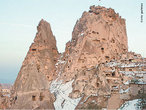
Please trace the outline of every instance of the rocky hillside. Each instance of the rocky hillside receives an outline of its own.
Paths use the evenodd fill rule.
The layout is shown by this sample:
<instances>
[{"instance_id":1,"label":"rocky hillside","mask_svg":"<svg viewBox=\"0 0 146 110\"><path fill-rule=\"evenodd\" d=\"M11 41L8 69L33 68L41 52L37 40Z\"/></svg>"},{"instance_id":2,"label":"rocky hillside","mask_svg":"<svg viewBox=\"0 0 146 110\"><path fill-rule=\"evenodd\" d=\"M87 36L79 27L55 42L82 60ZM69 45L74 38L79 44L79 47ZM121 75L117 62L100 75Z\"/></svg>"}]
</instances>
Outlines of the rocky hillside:
<instances>
[{"instance_id":1,"label":"rocky hillside","mask_svg":"<svg viewBox=\"0 0 146 110\"><path fill-rule=\"evenodd\" d=\"M10 107L10 97L9 99L10 95L10 91L12 86L11 84L0 84L0 109L5 109Z\"/></svg>"},{"instance_id":2,"label":"rocky hillside","mask_svg":"<svg viewBox=\"0 0 146 110\"><path fill-rule=\"evenodd\" d=\"M59 54L56 45L56 41L54 36L51 30L50 24L45 21L46 20L41 20L37 28L38 31L34 40L34 43L32 43L15 82L10 99L10 104L9 108L14 109L54 109L58 110L65 109L63 110L84 109L100 109L104 108L111 109L118 109L125 101L130 100L136 98L145 83L146 79L145 72L146 74L146 59L142 58L141 55L137 54L133 52L128 52L128 44L127 39L125 19L121 18L121 16L112 9L99 6L91 6L89 12L84 12L80 19L77 21L72 33L72 37L71 41L67 42L65 52ZM137 89L137 92L133 92L136 85Z\"/></svg>"}]
</instances>

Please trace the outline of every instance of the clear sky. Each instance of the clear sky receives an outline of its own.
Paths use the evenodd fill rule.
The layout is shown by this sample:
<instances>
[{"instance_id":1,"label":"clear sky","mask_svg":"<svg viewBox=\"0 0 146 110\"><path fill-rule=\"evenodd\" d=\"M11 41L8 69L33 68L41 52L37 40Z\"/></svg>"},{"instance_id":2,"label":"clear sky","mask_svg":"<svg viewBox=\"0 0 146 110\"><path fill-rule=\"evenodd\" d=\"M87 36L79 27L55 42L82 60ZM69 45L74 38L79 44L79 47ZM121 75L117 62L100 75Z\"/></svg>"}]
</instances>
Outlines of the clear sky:
<instances>
[{"instance_id":1,"label":"clear sky","mask_svg":"<svg viewBox=\"0 0 146 110\"><path fill-rule=\"evenodd\" d=\"M65 43L70 40L73 28L76 22L81 16L83 12L88 10L91 5L100 5L113 8L117 12L124 18L126 19L127 31L129 46L129 50L142 54L142 56L146 57L146 34L145 36L146 28L146 0L90 0L0 0L0 83L13 83L18 73L31 43L32 43L37 31L36 28L39 22L42 18L49 22L51 25L53 33L56 37L57 43L58 48L60 52L63 52L65 47ZM141 23L141 3L143 3L143 12L144 10L143 19L143 23Z\"/></svg>"}]
</instances>

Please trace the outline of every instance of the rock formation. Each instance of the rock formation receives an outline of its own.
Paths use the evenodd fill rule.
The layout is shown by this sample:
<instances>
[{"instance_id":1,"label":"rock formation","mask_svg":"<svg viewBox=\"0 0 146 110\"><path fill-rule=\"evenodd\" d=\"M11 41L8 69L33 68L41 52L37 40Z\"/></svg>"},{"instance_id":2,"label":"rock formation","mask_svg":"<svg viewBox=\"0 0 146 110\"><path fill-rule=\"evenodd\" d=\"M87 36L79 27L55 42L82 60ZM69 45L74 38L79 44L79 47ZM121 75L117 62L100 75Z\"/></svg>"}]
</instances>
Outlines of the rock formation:
<instances>
[{"instance_id":1,"label":"rock formation","mask_svg":"<svg viewBox=\"0 0 146 110\"><path fill-rule=\"evenodd\" d=\"M10 101L9 97L10 93L9 93L11 85L7 84L0 84L0 109L5 109L10 107Z\"/></svg>"},{"instance_id":2,"label":"rock formation","mask_svg":"<svg viewBox=\"0 0 146 110\"><path fill-rule=\"evenodd\" d=\"M140 70L142 74L141 80L143 80L144 74L146 70L146 59L142 58L141 55L132 52L128 52L128 44L127 40L125 19L121 18L121 16L112 9L99 6L91 6L89 12L84 12L81 18L77 22L72 33L72 39L66 44L66 48L64 53L59 54L57 50L55 37L53 35L49 23L43 20L40 21L38 28L38 32L35 37L34 42L31 46L25 59L22 66L14 85L11 97L11 108L20 109L64 109L98 109L102 108L113 109L118 109L125 101L130 99L130 92L132 95L132 89L129 90L130 84L125 84L137 78L137 74ZM138 76L138 80L140 79Z\"/></svg>"},{"instance_id":3,"label":"rock formation","mask_svg":"<svg viewBox=\"0 0 146 110\"><path fill-rule=\"evenodd\" d=\"M69 95L69 97L75 100L81 98L80 102L77 105L76 109L81 109L94 108L98 109L103 108L114 109L118 109L122 104L126 100L130 99L128 94L124 94L127 98L120 98L124 95L120 91L129 89L129 85L125 86L125 82L132 80L132 77L127 75L122 72L130 71L124 65L128 64L131 65L132 61L135 60L135 63L132 65L140 64L144 59L139 55L128 51L128 44L127 40L125 20L118 15L114 10L110 8L108 9L98 6L99 7L91 6L89 12L84 12L81 18L77 22L74 28L72 35L72 39L66 44L66 48L64 53L58 58L58 62L56 64L57 71L58 76L57 81L62 81L62 85L67 83L73 80L72 88L73 90ZM67 102L66 98L62 98L62 103L60 100L60 106L66 102ZM58 91L54 91L55 94L58 94L56 98L65 94L58 93ZM52 86L51 84L51 92L53 87L57 86L58 83L54 84L54 81ZM113 101L118 103L115 104L114 105ZM70 105L75 104L76 103L70 103ZM138 68L135 65L134 68ZM125 68L128 70L123 69ZM64 107L61 108L64 109ZM144 71L146 70L141 70Z\"/></svg>"},{"instance_id":4,"label":"rock formation","mask_svg":"<svg viewBox=\"0 0 146 110\"><path fill-rule=\"evenodd\" d=\"M91 6L89 12L84 12L82 16L77 22L75 26L72 34L72 38L71 42L67 43L66 51L65 51L64 55L64 59L67 58L67 62L68 68L67 67L65 71L70 72L74 72L79 69L84 68L89 68L96 65L100 63L108 62L112 60L119 59L120 54L125 53L128 51L127 37L126 32L125 20L121 18L118 14L115 13L113 9L108 9L99 6L97 7Z\"/></svg>"},{"instance_id":5,"label":"rock formation","mask_svg":"<svg viewBox=\"0 0 146 110\"><path fill-rule=\"evenodd\" d=\"M38 27L37 28L38 31L34 40L34 43L31 45L27 55L24 61L20 71L16 80L13 89L14 89L13 93L14 92L12 108L17 108L30 109L41 108L43 105L43 108L49 108L47 107L53 108L53 105L49 102L52 101L53 101L53 94L52 96L48 90L49 86L49 85L52 79L55 78L56 75L54 71L55 71L55 67L56 59L58 55L58 53L56 45L56 41L54 36L51 30L50 24L43 20L41 20ZM50 103L50 105L47 104Z\"/></svg>"},{"instance_id":6,"label":"rock formation","mask_svg":"<svg viewBox=\"0 0 146 110\"><path fill-rule=\"evenodd\" d=\"M43 20L41 20L38 27L37 26L38 32L34 40L34 43L31 45L27 55L24 61L21 69L16 80L14 85L14 89L18 92L19 91L27 91L25 92L32 90L48 89L49 85L48 81L46 80L52 80L54 75L56 59L58 54L58 52L56 46L56 42L55 38L52 33L50 26L50 24Z\"/></svg>"}]
</instances>

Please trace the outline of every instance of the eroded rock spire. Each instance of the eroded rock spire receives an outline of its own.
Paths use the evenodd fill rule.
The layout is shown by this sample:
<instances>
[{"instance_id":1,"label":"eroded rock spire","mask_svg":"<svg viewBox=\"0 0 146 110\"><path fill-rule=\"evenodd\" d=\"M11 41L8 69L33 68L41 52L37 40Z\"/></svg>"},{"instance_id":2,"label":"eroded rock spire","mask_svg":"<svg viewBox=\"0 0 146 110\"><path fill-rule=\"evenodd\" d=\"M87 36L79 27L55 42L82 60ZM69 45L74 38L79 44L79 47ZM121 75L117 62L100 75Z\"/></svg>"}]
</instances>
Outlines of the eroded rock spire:
<instances>
[{"instance_id":1,"label":"eroded rock spire","mask_svg":"<svg viewBox=\"0 0 146 110\"><path fill-rule=\"evenodd\" d=\"M51 81L56 75L55 71L55 67L56 59L58 55L58 51L56 45L56 41L51 29L50 24L44 20L41 20L37 28L38 31L34 40L34 42L30 47L26 57L24 61L20 71L18 75L13 88L14 88L14 97L18 100L14 100L15 103L13 107L16 108L22 108L26 109L27 108L31 109L36 108L34 107L40 107L40 106L36 104L36 106L35 105L33 102L34 101L26 101L29 100L39 100L38 97L42 97L49 102L51 100L50 97L47 99L48 96L52 96L49 93L48 89ZM46 102L41 102L44 104L46 104ZM44 95L44 91L46 90L46 92ZM51 108L53 107L50 103ZM45 105L46 107L50 105ZM43 93L41 92L43 89ZM44 96L49 95L46 97ZM31 104L31 105L29 104L30 102Z\"/></svg>"}]
</instances>

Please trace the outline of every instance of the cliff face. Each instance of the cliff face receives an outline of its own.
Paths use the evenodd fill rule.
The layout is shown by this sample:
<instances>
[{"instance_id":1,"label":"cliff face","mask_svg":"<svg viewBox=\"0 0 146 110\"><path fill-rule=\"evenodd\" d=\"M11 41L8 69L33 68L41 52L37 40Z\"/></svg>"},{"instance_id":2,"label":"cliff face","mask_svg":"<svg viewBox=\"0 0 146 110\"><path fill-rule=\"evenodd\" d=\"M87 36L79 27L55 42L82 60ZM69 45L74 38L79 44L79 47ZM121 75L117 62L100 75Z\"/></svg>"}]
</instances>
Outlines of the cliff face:
<instances>
[{"instance_id":1,"label":"cliff face","mask_svg":"<svg viewBox=\"0 0 146 110\"><path fill-rule=\"evenodd\" d=\"M99 6L97 7L91 6L89 12L84 12L82 16L77 22L75 26L72 35L72 41L67 43L66 50L64 54L64 59L67 60L65 59L69 60L67 62L68 67L64 70L68 72L73 72L79 70L77 69L85 68L89 68L98 64L111 61L112 60L120 59L120 54L122 54L128 52L128 48L126 30L125 20L123 19L117 14L115 12L113 9L108 9Z\"/></svg>"},{"instance_id":2,"label":"cliff face","mask_svg":"<svg viewBox=\"0 0 146 110\"><path fill-rule=\"evenodd\" d=\"M24 61L20 71L14 85L14 89L18 92L19 91L29 91L43 89L48 89L49 85L49 82L47 81L51 81L55 75L55 66L57 55L58 57L58 52L56 46L56 42L55 38L52 33L51 29L50 24L43 20L41 20L38 27L37 26L38 31L34 40L34 43L31 45L27 55Z\"/></svg>"},{"instance_id":3,"label":"cliff face","mask_svg":"<svg viewBox=\"0 0 146 110\"><path fill-rule=\"evenodd\" d=\"M86 57L90 57L91 56L95 58L90 60L90 66L92 62L96 62L96 63L93 63L93 65L100 63L108 61L112 59L119 59L119 55L128 51L128 45L127 40L126 29L125 20L118 15L120 14L114 13L116 12L112 9L111 8L107 9L103 7L97 6L99 7L91 6L89 12L84 12L82 16L77 22L74 28L72 35L71 45L72 50L79 52L80 52L80 57L84 55L82 55L83 53ZM88 61L86 62L85 60L85 64L88 65Z\"/></svg>"},{"instance_id":4,"label":"cliff face","mask_svg":"<svg viewBox=\"0 0 146 110\"><path fill-rule=\"evenodd\" d=\"M115 109L119 108L124 101L129 99L130 95L126 93L126 99L120 91L123 90L123 91L129 88L129 84L125 86L125 82L132 80L136 76L132 76L126 75L127 71L135 71L136 66L131 70L132 66L123 66L126 65L134 65L139 64L144 61L140 55L128 51L128 44L127 40L125 20L118 15L113 9L97 6L91 6L89 12L84 12L81 18L77 22L74 28L72 35L72 39L66 44L66 48L64 53L59 54L57 50L55 37L53 35L49 23L43 20L41 20L38 27L38 31L34 40L34 42L31 46L26 57L13 87L13 93L11 96L11 108L36 109L71 109L92 108L97 109L102 108ZM144 69L146 65L144 64L141 71L146 71L145 69ZM112 103L113 101L117 102L116 104ZM134 63L131 61L135 61Z\"/></svg>"},{"instance_id":5,"label":"cliff face","mask_svg":"<svg viewBox=\"0 0 146 110\"><path fill-rule=\"evenodd\" d=\"M108 83L104 77L103 78L102 72L98 72L98 68L95 68L96 65L103 63L107 63L113 60L117 60L120 59L120 55L128 52L127 39L126 31L125 20L120 17L113 9L107 9L103 7L97 6L99 7L91 6L89 12L84 12L82 16L77 22L74 28L72 35L72 40L66 44L66 50L63 54L61 58L64 63L60 64L62 65L57 65L57 68L59 68L59 74L61 71L61 75L59 78L65 81L69 81L73 79L75 79L74 83L75 87L79 89L75 90L76 92L80 97L85 91L89 96L91 91L92 91L96 92L98 87L92 87L93 85L96 86L97 82L105 92L102 93L105 93L109 91ZM85 85L87 83L88 86L89 84L89 88L84 91L84 86L81 84ZM90 73L87 69L91 69ZM98 78L95 78L96 75L98 75ZM90 83L87 81L91 81ZM94 90L91 89L96 89Z\"/></svg>"},{"instance_id":6,"label":"cliff face","mask_svg":"<svg viewBox=\"0 0 146 110\"><path fill-rule=\"evenodd\" d=\"M143 58L139 55L128 51L128 44L127 40L125 20L118 15L113 9L109 8L91 6L89 12L84 12L81 18L77 22L74 28L72 35L72 39L66 44L66 48L64 53L58 58L58 62L56 64L57 71L56 72L58 75L56 80L51 84L50 91L56 95L56 99L54 103L55 108L57 109L62 107L62 109L66 109L68 101L71 100L68 109L74 108L79 109L98 109L103 108L114 109L118 109L122 103L126 100L131 99L128 91L125 95L119 91L129 90L129 85L125 85L125 82L132 80L136 76L128 76L126 73L129 71L136 71L130 69L123 65L134 65L139 64L139 65L143 62ZM67 85L65 85L72 82L72 91L68 94L63 93L62 89L66 86L66 91L68 90ZM132 60L135 60L135 63L133 64ZM143 69L146 65L143 65ZM138 66L133 68L139 68ZM144 69L139 71L145 71ZM65 97L59 98L61 96Z\"/></svg>"}]
</instances>

